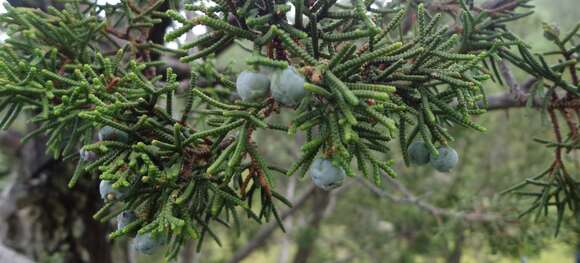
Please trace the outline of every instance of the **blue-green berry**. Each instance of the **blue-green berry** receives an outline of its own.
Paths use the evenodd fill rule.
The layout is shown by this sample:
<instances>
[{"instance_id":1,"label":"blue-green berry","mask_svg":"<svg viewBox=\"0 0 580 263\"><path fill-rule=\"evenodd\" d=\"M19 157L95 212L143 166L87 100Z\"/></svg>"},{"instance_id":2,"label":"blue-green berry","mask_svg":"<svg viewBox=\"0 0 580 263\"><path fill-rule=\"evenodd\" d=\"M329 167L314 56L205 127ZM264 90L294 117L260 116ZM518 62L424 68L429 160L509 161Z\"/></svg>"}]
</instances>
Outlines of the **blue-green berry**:
<instances>
[{"instance_id":1,"label":"blue-green berry","mask_svg":"<svg viewBox=\"0 0 580 263\"><path fill-rule=\"evenodd\" d=\"M151 233L146 233L144 234L137 234L134 239L132 245L133 249L141 253L147 254L149 255L154 253L159 247L163 245L163 238L158 237L154 237Z\"/></svg>"},{"instance_id":2,"label":"blue-green berry","mask_svg":"<svg viewBox=\"0 0 580 263\"><path fill-rule=\"evenodd\" d=\"M409 161L414 164L418 165L422 165L427 164L430 160L430 151L426 143L422 141L415 141L409 145L408 150Z\"/></svg>"},{"instance_id":3,"label":"blue-green berry","mask_svg":"<svg viewBox=\"0 0 580 263\"><path fill-rule=\"evenodd\" d=\"M101 198L104 200L112 201L122 199L126 196L126 189L117 189L113 188L113 185L111 181L106 180L102 180L99 185L99 190Z\"/></svg>"},{"instance_id":4,"label":"blue-green berry","mask_svg":"<svg viewBox=\"0 0 580 263\"><path fill-rule=\"evenodd\" d=\"M236 87L238 95L245 101L251 101L266 97L269 91L270 81L268 77L264 74L247 71L242 71L239 75L236 81Z\"/></svg>"},{"instance_id":5,"label":"blue-green berry","mask_svg":"<svg viewBox=\"0 0 580 263\"><path fill-rule=\"evenodd\" d=\"M441 172L448 172L456 166L458 162L459 158L457 153L453 148L447 147L440 147L438 150L439 156L435 157L436 156L431 156L430 164L437 170Z\"/></svg>"},{"instance_id":6,"label":"blue-green berry","mask_svg":"<svg viewBox=\"0 0 580 263\"><path fill-rule=\"evenodd\" d=\"M127 142L129 138L129 135L125 132L109 126L104 126L99 130L98 135L98 140L101 141L112 141Z\"/></svg>"},{"instance_id":7,"label":"blue-green berry","mask_svg":"<svg viewBox=\"0 0 580 263\"><path fill-rule=\"evenodd\" d=\"M325 159L315 159L309 169L309 173L315 185L320 188L327 191L331 190L338 187L342 185L346 174L343 168L337 166L333 164L331 160Z\"/></svg>"},{"instance_id":8,"label":"blue-green berry","mask_svg":"<svg viewBox=\"0 0 580 263\"><path fill-rule=\"evenodd\" d=\"M294 106L298 104L307 94L307 92L304 88L305 81L304 77L297 72L293 67L288 67L288 68L274 72L271 77L270 89L272 93L273 98L279 102L285 105L290 106Z\"/></svg>"},{"instance_id":9,"label":"blue-green berry","mask_svg":"<svg viewBox=\"0 0 580 263\"><path fill-rule=\"evenodd\" d=\"M124 228L128 225L133 222L137 219L137 217L135 213L131 211L124 211L116 217L117 223L117 230L119 230Z\"/></svg>"}]
</instances>

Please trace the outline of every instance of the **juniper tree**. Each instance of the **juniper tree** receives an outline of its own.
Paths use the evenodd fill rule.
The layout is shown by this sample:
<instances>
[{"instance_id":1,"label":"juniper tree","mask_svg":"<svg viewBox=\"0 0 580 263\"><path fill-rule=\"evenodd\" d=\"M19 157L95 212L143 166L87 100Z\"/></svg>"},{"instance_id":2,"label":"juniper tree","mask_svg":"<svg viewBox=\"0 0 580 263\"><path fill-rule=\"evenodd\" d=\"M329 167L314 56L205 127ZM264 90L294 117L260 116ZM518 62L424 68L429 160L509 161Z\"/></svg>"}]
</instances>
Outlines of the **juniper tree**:
<instances>
[{"instance_id":1,"label":"juniper tree","mask_svg":"<svg viewBox=\"0 0 580 263\"><path fill-rule=\"evenodd\" d=\"M458 161L449 129L465 128L485 132L473 116L484 114L489 106L485 82L493 81L508 86L519 102L528 92L527 103L549 114L556 140L536 139L555 151L555 159L549 169L510 190L536 199L529 211L546 212L554 205L560 222L567 208L576 215L578 196L574 172L567 170L563 156L578 148L579 93L576 60L579 51L578 26L563 35L556 26L545 25L545 36L557 49L545 54L533 54L529 46L508 30L505 24L531 14L529 1L491 1L479 7L468 1L394 3L384 7L363 0L341 3L330 0L308 1L216 0L211 3L168 0L147 1L127 0L110 6L79 0L63 0L64 8L48 7L45 11L6 5L7 13L0 16L0 24L9 37L0 50L0 109L4 110L0 125L7 129L21 113L39 127L22 140L46 135L49 154L61 161L78 163L68 185L73 189L81 177L98 174L104 205L93 217L105 223L118 216L119 228L108 237L137 236L136 249L149 253L159 243L166 244L166 259L174 258L185 241L195 238L200 247L208 237L220 242L212 227L217 223L238 227L241 215L261 223L275 219L283 230L278 208L292 205L274 188L280 176L304 176L310 170L316 181L330 172L315 166L323 165L335 175L362 176L380 186L384 176L397 177L392 164L400 159L410 166L417 163L414 146L420 141L434 168L448 172ZM301 155L291 167L276 167L265 160L255 133L261 130L277 131L291 137L302 132L307 140L301 147ZM217 70L212 56L234 45L241 45L252 53L246 62L252 69L237 76ZM174 41L198 26L208 27L208 32L174 49L150 39L156 25L170 19L177 29L162 35L166 42ZM534 78L521 88L505 70L507 62ZM159 55L176 57L190 68L189 74L179 74L174 66ZM287 112L293 116L290 123L275 123L273 116ZM540 188L540 192L516 190L527 185ZM561 56L556 64L548 64L546 56ZM394 146L402 151L401 157L388 154ZM323 181L323 188L331 189L339 183ZM192 12L198 15L189 19L183 12ZM183 101L183 107L176 107L174 101ZM185 89L179 87L181 82L189 83Z\"/></svg>"}]
</instances>

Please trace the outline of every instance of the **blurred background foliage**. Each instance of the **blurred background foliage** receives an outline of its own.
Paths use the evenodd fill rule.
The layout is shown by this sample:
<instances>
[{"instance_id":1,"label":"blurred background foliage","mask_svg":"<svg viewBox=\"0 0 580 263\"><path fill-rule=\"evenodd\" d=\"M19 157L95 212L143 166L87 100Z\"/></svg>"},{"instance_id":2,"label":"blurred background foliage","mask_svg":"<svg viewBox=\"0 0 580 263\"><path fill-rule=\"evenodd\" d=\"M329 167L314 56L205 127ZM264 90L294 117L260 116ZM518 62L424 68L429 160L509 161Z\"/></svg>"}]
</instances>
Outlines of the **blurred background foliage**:
<instances>
[{"instance_id":1,"label":"blurred background foliage","mask_svg":"<svg viewBox=\"0 0 580 263\"><path fill-rule=\"evenodd\" d=\"M498 215L502 219L487 221L467 220L463 217L434 215L412 202L395 202L375 194L353 177L340 189L330 194L326 203L316 205L312 200L286 220L287 234L277 229L260 248L242 262L301 262L296 252L308 250L308 262L573 262L578 240L571 225L565 226L558 237L554 237L554 217L533 217L517 218L522 207L527 207L524 201L511 196L500 196L499 192L544 169L552 159L552 153L541 145L533 143L532 138L550 138L550 132L545 121L539 111L524 108L497 111L481 116L478 122L489 129L484 134L454 129L453 134L457 139L453 147L462 155L459 167L449 174L439 173L430 168L405 167L400 157L395 167L399 173L399 181L422 200L436 207L450 211L476 211ZM510 24L510 29L533 47L534 51L540 53L549 50L551 44L542 37L542 22L558 24L563 31L567 31L580 20L579 0L534 0L536 14ZM219 249L214 242L207 242L200 254L195 254L192 248L183 251L192 262L226 262L242 247L255 237L261 226L247 222L239 236L224 230L217 235L222 238L224 249ZM297 156L299 143L282 134L270 132L256 135L262 150L275 164L288 167ZM218 67L234 73L243 70L248 53L237 46L216 57ZM277 185L279 191L297 197L311 184L309 179L281 178ZM10 154L4 153L0 157L0 187L4 187L10 170ZM148 257L138 256L138 262L161 262L161 254ZM117 262L123 262L123 248L126 242L122 241L117 246ZM397 197L403 194L388 185L382 190ZM312 217L317 211L322 213L319 225L313 223ZM575 169L580 169L580 156L572 156ZM46 259L46 262L58 262L58 255ZM516 77L521 81L527 78L521 71ZM497 86L490 88L490 94L503 88ZM23 127L24 120L20 120L18 127ZM400 156L398 152L392 152L393 156ZM487 86L495 85L488 80ZM290 118L283 115L276 118Z\"/></svg>"}]
</instances>

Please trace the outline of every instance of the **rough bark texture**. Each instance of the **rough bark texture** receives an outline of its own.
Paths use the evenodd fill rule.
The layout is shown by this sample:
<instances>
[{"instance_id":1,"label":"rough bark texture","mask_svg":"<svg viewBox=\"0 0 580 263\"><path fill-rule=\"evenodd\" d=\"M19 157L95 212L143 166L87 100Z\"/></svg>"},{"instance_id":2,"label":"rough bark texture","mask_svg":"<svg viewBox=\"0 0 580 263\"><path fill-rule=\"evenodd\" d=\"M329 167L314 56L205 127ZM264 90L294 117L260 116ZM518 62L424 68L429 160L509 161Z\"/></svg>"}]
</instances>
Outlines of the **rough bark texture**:
<instances>
[{"instance_id":1,"label":"rough bark texture","mask_svg":"<svg viewBox=\"0 0 580 263\"><path fill-rule=\"evenodd\" d=\"M11 153L14 158L11 184L3 191L0 202L0 237L4 245L33 259L39 260L51 256L62 258L62 262L79 263L107 263L111 262L111 247L106 237L109 227L92 219L92 215L96 212L102 203L99 196L96 180L81 180L75 189L67 189L67 181L72 173L73 165L50 158L46 153L45 140L38 139L20 147L18 151Z\"/></svg>"}]
</instances>

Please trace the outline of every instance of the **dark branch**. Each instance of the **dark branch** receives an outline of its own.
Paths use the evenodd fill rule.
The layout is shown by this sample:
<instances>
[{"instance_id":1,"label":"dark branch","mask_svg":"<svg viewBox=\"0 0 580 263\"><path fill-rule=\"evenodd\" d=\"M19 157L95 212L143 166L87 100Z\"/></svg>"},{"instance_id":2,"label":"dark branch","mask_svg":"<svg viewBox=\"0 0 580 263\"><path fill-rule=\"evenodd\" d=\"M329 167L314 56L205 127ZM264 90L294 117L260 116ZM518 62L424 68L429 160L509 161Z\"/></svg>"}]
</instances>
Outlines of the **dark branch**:
<instances>
[{"instance_id":1,"label":"dark branch","mask_svg":"<svg viewBox=\"0 0 580 263\"><path fill-rule=\"evenodd\" d=\"M508 86L510 92L501 93L487 96L488 104L487 110L497 110L522 107L526 106L529 95L530 88L539 80L535 78L530 78L520 85L516 80L511 70L505 61L503 60L499 63L500 73ZM539 107L542 105L542 101L538 98L533 98L531 107ZM479 106L483 108L483 103L479 101Z\"/></svg>"},{"instance_id":2,"label":"dark branch","mask_svg":"<svg viewBox=\"0 0 580 263\"><path fill-rule=\"evenodd\" d=\"M525 93L517 82L513 73L509 67L505 59L504 60L503 58L499 64L500 75L501 74L507 85L510 90L510 92L513 96L515 98L519 100L525 100L526 95Z\"/></svg>"}]
</instances>

